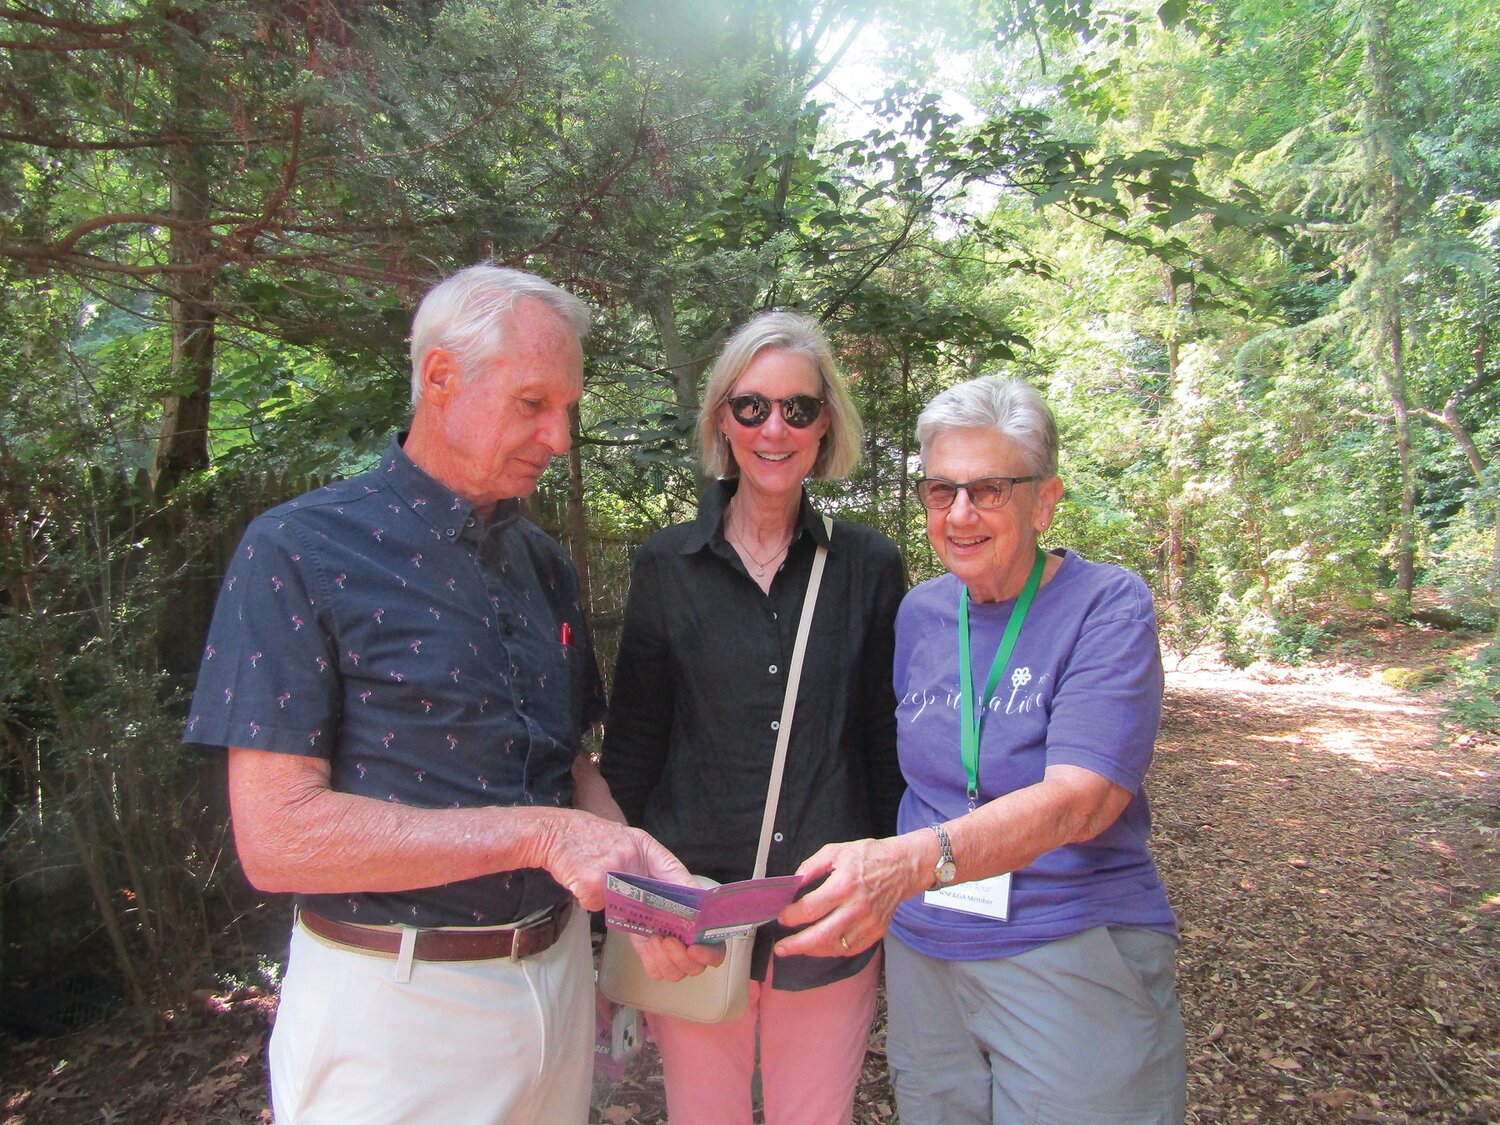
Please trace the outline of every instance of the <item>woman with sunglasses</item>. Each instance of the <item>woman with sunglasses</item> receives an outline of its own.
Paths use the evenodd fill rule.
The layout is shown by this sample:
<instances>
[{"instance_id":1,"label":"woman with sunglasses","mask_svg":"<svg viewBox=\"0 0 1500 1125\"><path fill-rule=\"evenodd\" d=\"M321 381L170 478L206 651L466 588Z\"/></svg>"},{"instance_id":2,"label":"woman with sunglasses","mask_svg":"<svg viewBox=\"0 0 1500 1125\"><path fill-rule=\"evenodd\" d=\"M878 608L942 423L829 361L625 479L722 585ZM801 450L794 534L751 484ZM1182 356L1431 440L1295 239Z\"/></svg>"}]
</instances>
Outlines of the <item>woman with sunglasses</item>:
<instances>
[{"instance_id":1,"label":"woman with sunglasses","mask_svg":"<svg viewBox=\"0 0 1500 1125\"><path fill-rule=\"evenodd\" d=\"M906 585L899 551L889 539L862 525L835 520L830 534L802 488L805 478L843 479L859 457L863 427L817 324L795 313L773 312L756 316L729 339L706 385L696 433L708 485L695 520L657 533L636 553L600 767L630 824L646 828L695 872L726 883L752 876L791 653L816 548L828 551L801 677L767 874L788 874L826 843L891 832L903 785L896 759L891 667L895 615ZM773 923L760 929L752 958L749 1013L736 1022L708 1025L655 1016L647 1018L663 1059L669 1117L674 1125L750 1125L758 1038L765 1120L769 1125L832 1125L849 1120L875 1006L880 957L872 944L831 957L770 958L771 945L790 931Z\"/></svg>"},{"instance_id":2,"label":"woman with sunglasses","mask_svg":"<svg viewBox=\"0 0 1500 1125\"><path fill-rule=\"evenodd\" d=\"M949 573L913 588L899 612L894 673L901 763L907 784L896 837L827 846L799 869L823 884L783 912L780 920L808 927L778 944L777 955L839 954L885 939L889 1060L901 1119L910 1125L1037 1121L1181 1125L1185 1112L1184 1036L1175 987L1176 923L1147 846L1151 815L1143 787L1161 714L1162 674L1151 597L1140 577L1118 567L1086 561L1067 549L1039 549L1064 489L1057 474L1057 433L1051 412L1033 389L1019 381L983 377L944 391L922 412L917 429L925 477L917 483L931 545Z\"/></svg>"}]
</instances>

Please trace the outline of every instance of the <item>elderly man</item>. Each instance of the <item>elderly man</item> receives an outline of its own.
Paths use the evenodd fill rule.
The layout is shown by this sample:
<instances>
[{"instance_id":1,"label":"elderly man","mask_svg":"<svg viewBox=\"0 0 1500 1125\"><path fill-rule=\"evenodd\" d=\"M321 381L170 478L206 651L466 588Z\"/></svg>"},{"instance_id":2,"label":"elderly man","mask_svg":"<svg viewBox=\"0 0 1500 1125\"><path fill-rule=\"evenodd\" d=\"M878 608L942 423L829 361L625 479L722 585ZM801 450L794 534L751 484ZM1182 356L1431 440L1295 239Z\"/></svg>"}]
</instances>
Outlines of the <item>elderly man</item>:
<instances>
[{"instance_id":1,"label":"elderly man","mask_svg":"<svg viewBox=\"0 0 1500 1125\"><path fill-rule=\"evenodd\" d=\"M552 457L569 448L568 410L581 395L586 306L549 282L522 272L475 265L438 284L424 299L412 325L412 425L372 470L274 508L250 524L226 577L204 655L186 739L227 749L236 842L246 874L260 889L296 892L298 911L270 1054L273 1108L278 1122L586 1122L595 1028L587 911L602 908L604 871L617 867L685 882L688 872L652 838L627 827L578 742L582 730L600 716L602 692L574 571L560 547L517 511Z\"/></svg>"}]
</instances>

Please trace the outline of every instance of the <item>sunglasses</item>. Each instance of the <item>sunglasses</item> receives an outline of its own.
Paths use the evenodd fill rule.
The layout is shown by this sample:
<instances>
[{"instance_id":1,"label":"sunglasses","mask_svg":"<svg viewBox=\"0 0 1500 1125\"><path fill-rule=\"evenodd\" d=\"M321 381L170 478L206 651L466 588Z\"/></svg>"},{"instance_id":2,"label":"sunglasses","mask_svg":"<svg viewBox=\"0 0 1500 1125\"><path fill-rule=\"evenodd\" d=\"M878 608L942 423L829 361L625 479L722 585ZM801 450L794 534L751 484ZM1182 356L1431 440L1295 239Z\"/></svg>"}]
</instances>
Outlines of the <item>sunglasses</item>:
<instances>
[{"instance_id":1,"label":"sunglasses","mask_svg":"<svg viewBox=\"0 0 1500 1125\"><path fill-rule=\"evenodd\" d=\"M809 394L799 394L773 399L757 393L746 393L732 396L727 399L731 414L738 423L749 428L759 427L770 417L772 406L779 405L783 419L789 427L799 429L811 426L820 417L825 400Z\"/></svg>"},{"instance_id":2,"label":"sunglasses","mask_svg":"<svg viewBox=\"0 0 1500 1125\"><path fill-rule=\"evenodd\" d=\"M987 510L1002 508L1009 500L1016 484L1033 482L1041 478L1036 476L1002 477L976 478L966 482L957 482L935 477L922 477L916 483L916 495L922 506L931 509L948 509L954 504L960 490L968 492L970 504L976 509Z\"/></svg>"}]
</instances>

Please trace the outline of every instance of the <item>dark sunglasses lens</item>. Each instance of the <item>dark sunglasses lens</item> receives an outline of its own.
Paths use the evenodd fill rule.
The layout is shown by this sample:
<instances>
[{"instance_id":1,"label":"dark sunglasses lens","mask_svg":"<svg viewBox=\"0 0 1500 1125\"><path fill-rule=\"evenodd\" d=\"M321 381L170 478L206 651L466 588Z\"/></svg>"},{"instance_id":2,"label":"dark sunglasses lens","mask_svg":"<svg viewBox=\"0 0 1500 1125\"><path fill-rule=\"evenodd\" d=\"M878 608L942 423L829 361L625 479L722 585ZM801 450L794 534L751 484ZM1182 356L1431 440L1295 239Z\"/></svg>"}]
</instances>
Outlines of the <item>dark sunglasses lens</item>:
<instances>
[{"instance_id":1,"label":"dark sunglasses lens","mask_svg":"<svg viewBox=\"0 0 1500 1125\"><path fill-rule=\"evenodd\" d=\"M732 397L729 401L731 412L738 423L748 427L756 427L765 422L770 412L770 401L763 396L752 393Z\"/></svg>"},{"instance_id":2,"label":"dark sunglasses lens","mask_svg":"<svg viewBox=\"0 0 1500 1125\"><path fill-rule=\"evenodd\" d=\"M797 428L804 428L813 424L819 417L823 403L812 395L799 394L785 398L782 403L783 415L788 425Z\"/></svg>"}]
</instances>

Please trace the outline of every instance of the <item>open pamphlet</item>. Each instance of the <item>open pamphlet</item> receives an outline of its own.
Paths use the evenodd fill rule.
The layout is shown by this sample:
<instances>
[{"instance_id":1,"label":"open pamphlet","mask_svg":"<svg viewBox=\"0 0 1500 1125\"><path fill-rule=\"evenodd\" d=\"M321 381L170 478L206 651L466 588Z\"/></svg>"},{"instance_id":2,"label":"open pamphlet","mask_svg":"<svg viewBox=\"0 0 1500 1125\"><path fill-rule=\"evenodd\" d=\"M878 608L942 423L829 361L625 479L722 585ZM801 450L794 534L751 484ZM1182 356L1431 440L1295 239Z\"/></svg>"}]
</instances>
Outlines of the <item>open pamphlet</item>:
<instances>
[{"instance_id":1,"label":"open pamphlet","mask_svg":"<svg viewBox=\"0 0 1500 1125\"><path fill-rule=\"evenodd\" d=\"M605 920L608 927L649 936L658 935L678 938L685 944L715 944L753 931L757 926L772 919L795 898L803 880L793 875L746 880L727 884L715 884L705 879L706 886L683 885L611 870L606 877Z\"/></svg>"}]
</instances>

